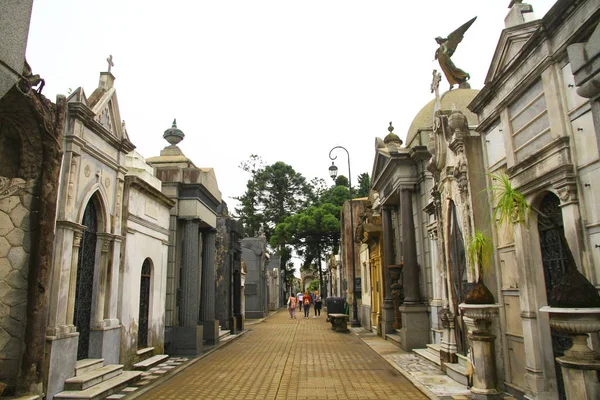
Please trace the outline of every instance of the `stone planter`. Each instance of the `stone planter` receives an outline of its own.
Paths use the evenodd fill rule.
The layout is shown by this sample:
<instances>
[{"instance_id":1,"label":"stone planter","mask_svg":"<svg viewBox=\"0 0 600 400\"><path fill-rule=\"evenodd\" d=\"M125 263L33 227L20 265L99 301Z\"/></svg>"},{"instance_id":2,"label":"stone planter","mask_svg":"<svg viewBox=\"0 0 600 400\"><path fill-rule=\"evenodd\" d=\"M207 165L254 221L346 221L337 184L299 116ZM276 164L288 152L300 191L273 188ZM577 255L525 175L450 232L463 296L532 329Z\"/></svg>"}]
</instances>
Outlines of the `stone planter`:
<instances>
[{"instance_id":1,"label":"stone planter","mask_svg":"<svg viewBox=\"0 0 600 400\"><path fill-rule=\"evenodd\" d=\"M597 371L600 371L600 354L588 347L587 343L588 333L596 333L600 331L600 308L567 308L546 306L541 308L540 312L548 313L550 326L555 330L569 334L573 339L573 346L565 351L565 356L556 359L561 366L562 373L565 384L565 390L568 398L579 399L600 399L600 384L597 377Z\"/></svg>"},{"instance_id":2,"label":"stone planter","mask_svg":"<svg viewBox=\"0 0 600 400\"><path fill-rule=\"evenodd\" d=\"M502 394L498 389L494 343L496 337L490 332L490 326L492 322L497 316L499 312L500 304L467 304L463 303L459 305L463 315L463 319L468 330L468 337L470 341L472 357L473 371L473 377L471 390L473 399L502 399Z\"/></svg>"}]
</instances>

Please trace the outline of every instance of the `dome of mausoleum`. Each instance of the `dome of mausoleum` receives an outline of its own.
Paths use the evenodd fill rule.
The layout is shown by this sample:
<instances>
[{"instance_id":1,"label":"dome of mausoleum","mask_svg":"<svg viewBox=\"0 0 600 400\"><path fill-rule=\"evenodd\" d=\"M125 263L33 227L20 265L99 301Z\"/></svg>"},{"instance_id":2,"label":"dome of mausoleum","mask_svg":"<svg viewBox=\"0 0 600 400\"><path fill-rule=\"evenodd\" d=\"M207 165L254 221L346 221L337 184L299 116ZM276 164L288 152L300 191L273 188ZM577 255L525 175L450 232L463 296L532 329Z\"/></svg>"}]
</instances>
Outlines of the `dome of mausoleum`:
<instances>
[{"instance_id":1,"label":"dome of mausoleum","mask_svg":"<svg viewBox=\"0 0 600 400\"><path fill-rule=\"evenodd\" d=\"M469 126L478 125L478 119L477 115L471 112L467 107L479 92L479 90L471 89L459 89L448 91L441 95L440 102L442 110L452 110L453 105L466 116ZM411 124L406 137L406 147L414 147L413 142L419 129L427 128L431 128L433 124L433 115L435 103L435 98L424 106L416 115Z\"/></svg>"}]
</instances>

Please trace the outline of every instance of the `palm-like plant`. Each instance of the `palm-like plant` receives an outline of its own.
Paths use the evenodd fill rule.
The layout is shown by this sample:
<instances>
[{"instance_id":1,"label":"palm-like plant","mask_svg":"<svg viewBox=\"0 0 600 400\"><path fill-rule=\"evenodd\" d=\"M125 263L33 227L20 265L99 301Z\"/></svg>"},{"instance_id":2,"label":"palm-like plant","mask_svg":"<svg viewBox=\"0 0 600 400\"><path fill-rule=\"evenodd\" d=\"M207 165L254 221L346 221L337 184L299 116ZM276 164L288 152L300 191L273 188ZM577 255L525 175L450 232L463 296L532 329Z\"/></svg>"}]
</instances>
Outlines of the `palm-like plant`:
<instances>
[{"instance_id":1,"label":"palm-like plant","mask_svg":"<svg viewBox=\"0 0 600 400\"><path fill-rule=\"evenodd\" d=\"M530 207L522 193L514 188L507 174L503 172L499 172L490 175L493 183L491 187L486 189L491 193L493 200L496 204L493 214L493 218L501 225L506 222L510 224L527 223L530 210Z\"/></svg>"},{"instance_id":2,"label":"palm-like plant","mask_svg":"<svg viewBox=\"0 0 600 400\"><path fill-rule=\"evenodd\" d=\"M481 279L482 274L486 268L486 266L491 257L492 251L492 245L490 237L481 231L476 231L470 240L467 249L467 255L471 265L474 269L476 266L479 270L479 279Z\"/></svg>"}]
</instances>

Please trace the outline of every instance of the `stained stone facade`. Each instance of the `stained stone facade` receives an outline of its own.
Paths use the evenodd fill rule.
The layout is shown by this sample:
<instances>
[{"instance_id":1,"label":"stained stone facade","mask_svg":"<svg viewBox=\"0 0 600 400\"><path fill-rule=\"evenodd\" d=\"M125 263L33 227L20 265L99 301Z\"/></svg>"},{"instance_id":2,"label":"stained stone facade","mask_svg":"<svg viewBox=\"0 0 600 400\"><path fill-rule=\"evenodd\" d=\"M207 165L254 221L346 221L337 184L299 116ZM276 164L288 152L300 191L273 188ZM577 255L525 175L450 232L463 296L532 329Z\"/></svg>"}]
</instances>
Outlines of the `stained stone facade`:
<instances>
[{"instance_id":1,"label":"stained stone facade","mask_svg":"<svg viewBox=\"0 0 600 400\"><path fill-rule=\"evenodd\" d=\"M50 306L46 330L47 372L47 398L50 399L63 388L65 379L74 376L74 368L77 360L89 358L103 358L106 364L118 364L121 330L118 314L120 262L124 237L122 227L123 188L126 169L125 158L134 148L121 121L113 75L109 72L102 72L98 87L88 99L82 88L76 89L68 98L68 116L65 135L63 164L57 213L55 248L52 269L52 281L49 296Z\"/></svg>"},{"instance_id":2,"label":"stained stone facade","mask_svg":"<svg viewBox=\"0 0 600 400\"><path fill-rule=\"evenodd\" d=\"M202 353L204 343L211 345L218 343L219 324L215 312L217 210L221 203L221 193L218 188L216 177L213 168L198 168L190 159L186 157L177 145L185 136L174 120L172 128L165 130L164 138L171 144L162 150L160 156L150 158L146 161L155 168L157 178L162 181L162 192L176 203L171 210L169 232L168 266L166 286L166 314L165 349L169 354L196 355Z\"/></svg>"},{"instance_id":3,"label":"stained stone facade","mask_svg":"<svg viewBox=\"0 0 600 400\"><path fill-rule=\"evenodd\" d=\"M241 262L242 252L240 240L243 234L243 227L241 222L229 216L226 203L222 201L217 219L216 256L216 317L219 321L222 329L229 330L233 333L243 330L242 301L242 279Z\"/></svg>"},{"instance_id":4,"label":"stained stone facade","mask_svg":"<svg viewBox=\"0 0 600 400\"><path fill-rule=\"evenodd\" d=\"M362 298L362 272L360 255L360 251L362 238L356 235L361 221L361 217L364 213L366 203L365 199L352 199L344 202L341 213L340 257L341 265L341 275L345 281L342 285L345 289L342 294L349 306L350 319L353 320L353 299L355 295L353 291L353 271L352 269L354 261L354 277L357 281L357 292L356 296L357 310L357 317L362 326L370 327L370 315L371 311L370 304L366 304L363 311ZM354 258L351 256L354 250Z\"/></svg>"},{"instance_id":5,"label":"stained stone facade","mask_svg":"<svg viewBox=\"0 0 600 400\"><path fill-rule=\"evenodd\" d=\"M245 238L241 240L242 252L242 259L246 268L247 273L245 279L244 295L245 297L245 318L263 318L267 316L269 311L268 300L269 295L268 284L268 273L266 266L268 259L266 248L267 243L264 235L252 238Z\"/></svg>"},{"instance_id":6,"label":"stained stone facade","mask_svg":"<svg viewBox=\"0 0 600 400\"><path fill-rule=\"evenodd\" d=\"M500 330L496 344L501 348L500 366L504 359L504 370L499 369L506 390L538 399L565 398L561 372L555 361L569 345L569 338L550 328L547 314L538 311L547 304L550 291L571 267L568 254L572 254L577 269L598 289L600 273L600 223L599 200L600 160L599 156L600 118L597 83L600 10L600 2L588 0L573 1L559 0L542 19L529 22L521 14L523 4L514 4L511 18L501 36L483 88L468 107L478 115L480 123L476 130L481 137L486 173L505 171L513 187L521 192L533 209L526 224L520 224L511 229L503 226L493 231L495 248L495 265L497 277L498 303L505 305L500 314ZM594 334L590 342L596 347L599 339Z\"/></svg>"},{"instance_id":7,"label":"stained stone facade","mask_svg":"<svg viewBox=\"0 0 600 400\"><path fill-rule=\"evenodd\" d=\"M135 362L156 354L163 354L164 348L165 312L170 209L175 203L161 192L162 184L154 175L154 171L136 151L127 154L126 163L127 172L124 179L122 225L125 236L122 246L122 255L119 276L119 318L121 322L120 361L129 370Z\"/></svg>"},{"instance_id":8,"label":"stained stone facade","mask_svg":"<svg viewBox=\"0 0 600 400\"><path fill-rule=\"evenodd\" d=\"M44 343L43 333L49 304L45 295L51 280L50 272L53 249L54 229L61 155L61 147L66 110L66 98L58 96L56 105L26 84L16 86L13 81L8 90L0 93L0 382L7 386L5 394L18 392L39 394L43 393ZM10 16L2 14L2 20ZM24 60L21 54L20 68ZM6 82L3 74L0 79Z\"/></svg>"}]
</instances>

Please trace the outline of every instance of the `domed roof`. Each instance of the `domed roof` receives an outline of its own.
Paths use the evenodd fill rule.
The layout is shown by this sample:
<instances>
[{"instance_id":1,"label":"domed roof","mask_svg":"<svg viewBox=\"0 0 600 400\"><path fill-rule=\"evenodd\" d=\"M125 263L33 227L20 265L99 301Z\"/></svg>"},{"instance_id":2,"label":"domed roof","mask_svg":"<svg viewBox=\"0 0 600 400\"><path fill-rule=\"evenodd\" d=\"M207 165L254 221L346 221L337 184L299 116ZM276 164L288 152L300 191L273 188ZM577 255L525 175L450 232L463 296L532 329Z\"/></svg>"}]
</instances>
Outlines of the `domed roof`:
<instances>
[{"instance_id":1,"label":"domed roof","mask_svg":"<svg viewBox=\"0 0 600 400\"><path fill-rule=\"evenodd\" d=\"M459 89L461 88L445 92L441 97L440 100L442 110L451 110L453 105L465 115L470 126L474 125L478 125L478 117L467 108L467 106L479 92L479 90L471 89ZM418 112L413 120L407 133L406 146L412 147L412 143L417 133L418 129L432 127L433 112L435 103L435 98L429 102Z\"/></svg>"}]
</instances>

